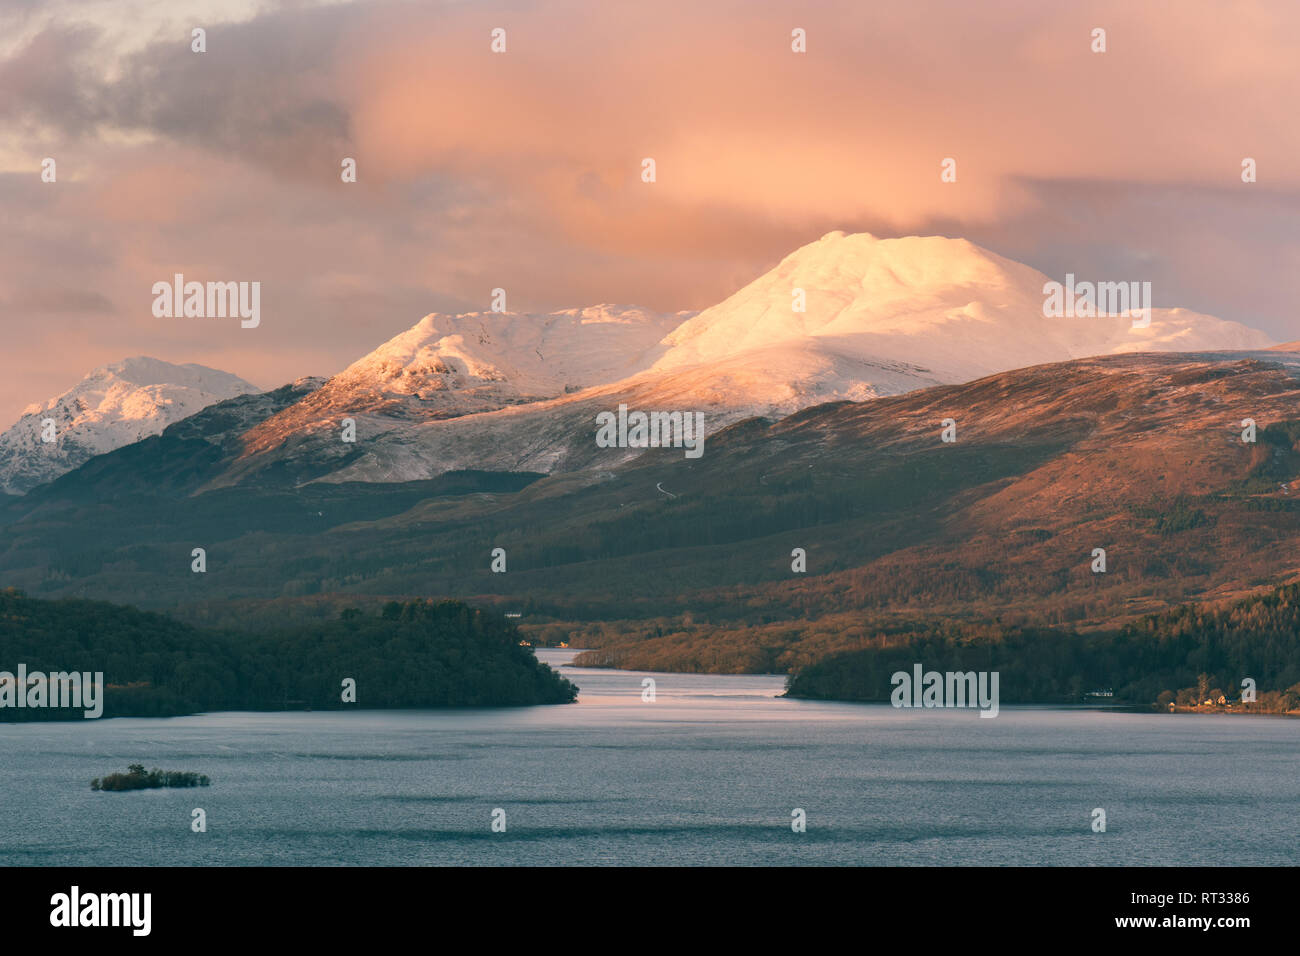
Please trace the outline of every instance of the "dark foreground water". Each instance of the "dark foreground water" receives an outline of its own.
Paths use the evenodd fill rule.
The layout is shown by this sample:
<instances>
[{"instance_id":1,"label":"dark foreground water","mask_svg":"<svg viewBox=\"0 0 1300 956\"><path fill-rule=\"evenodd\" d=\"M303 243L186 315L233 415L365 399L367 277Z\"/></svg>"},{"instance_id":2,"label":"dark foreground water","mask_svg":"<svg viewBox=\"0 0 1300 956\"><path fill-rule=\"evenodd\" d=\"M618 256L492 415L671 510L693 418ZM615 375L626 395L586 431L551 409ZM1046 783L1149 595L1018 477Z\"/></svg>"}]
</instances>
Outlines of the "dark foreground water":
<instances>
[{"instance_id":1,"label":"dark foreground water","mask_svg":"<svg viewBox=\"0 0 1300 956\"><path fill-rule=\"evenodd\" d=\"M1294 864L1300 861L1300 722L1282 719L1006 708L993 720L975 713L782 700L780 677L655 674L657 701L641 702L643 673L564 669L582 688L579 704L507 710L258 714L223 713L178 719L121 719L38 725L0 724L0 865L211 864ZM92 793L89 781L134 763L208 774L209 789ZM191 810L206 809L208 832L191 832ZM806 810L807 833L793 833L792 809ZM1106 833L1091 830L1092 810L1107 812ZM495 808L505 810L506 832L491 832ZM540 651L543 660L567 661L574 652Z\"/></svg>"}]
</instances>

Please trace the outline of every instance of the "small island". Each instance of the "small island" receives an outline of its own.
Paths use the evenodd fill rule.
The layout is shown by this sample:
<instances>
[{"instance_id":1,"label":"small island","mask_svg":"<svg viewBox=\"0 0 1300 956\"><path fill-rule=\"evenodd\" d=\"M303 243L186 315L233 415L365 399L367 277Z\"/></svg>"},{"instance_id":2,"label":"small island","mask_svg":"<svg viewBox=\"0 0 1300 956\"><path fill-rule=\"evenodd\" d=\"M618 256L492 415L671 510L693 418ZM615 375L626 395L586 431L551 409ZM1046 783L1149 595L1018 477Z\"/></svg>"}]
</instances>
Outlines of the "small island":
<instances>
[{"instance_id":1,"label":"small island","mask_svg":"<svg viewBox=\"0 0 1300 956\"><path fill-rule=\"evenodd\" d=\"M124 791L163 788L180 788L201 786L205 787L210 785L210 780L206 775L182 771L164 771L156 768L147 772L142 764L131 764L126 774L116 773L92 780L90 788L94 791Z\"/></svg>"}]
</instances>

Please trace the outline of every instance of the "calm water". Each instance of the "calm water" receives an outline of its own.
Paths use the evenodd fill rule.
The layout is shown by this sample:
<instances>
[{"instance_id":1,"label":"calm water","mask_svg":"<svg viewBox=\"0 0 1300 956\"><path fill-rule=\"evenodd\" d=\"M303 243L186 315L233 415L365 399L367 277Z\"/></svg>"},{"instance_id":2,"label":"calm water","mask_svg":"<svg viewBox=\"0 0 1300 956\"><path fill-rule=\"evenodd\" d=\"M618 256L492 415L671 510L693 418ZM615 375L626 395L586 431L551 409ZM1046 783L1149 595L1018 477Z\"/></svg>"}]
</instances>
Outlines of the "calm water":
<instances>
[{"instance_id":1,"label":"calm water","mask_svg":"<svg viewBox=\"0 0 1300 956\"><path fill-rule=\"evenodd\" d=\"M997 719L979 719L976 713L780 700L781 677L656 674L657 701L641 702L641 673L563 669L582 689L578 705L490 711L219 714L165 720L123 719L40 725L0 724L0 865L209 864L1293 864L1300 861L1300 722L1283 719L1131 714L1004 707ZM135 762L209 774L214 785L196 790L93 793L88 781ZM807 833L792 833L789 813L797 806L807 811ZM190 810L207 810L208 833L191 833ZM1090 832L1092 808L1107 810L1107 833ZM492 809L506 810L507 832L490 832ZM574 651L540 651L553 664L569 660Z\"/></svg>"}]
</instances>

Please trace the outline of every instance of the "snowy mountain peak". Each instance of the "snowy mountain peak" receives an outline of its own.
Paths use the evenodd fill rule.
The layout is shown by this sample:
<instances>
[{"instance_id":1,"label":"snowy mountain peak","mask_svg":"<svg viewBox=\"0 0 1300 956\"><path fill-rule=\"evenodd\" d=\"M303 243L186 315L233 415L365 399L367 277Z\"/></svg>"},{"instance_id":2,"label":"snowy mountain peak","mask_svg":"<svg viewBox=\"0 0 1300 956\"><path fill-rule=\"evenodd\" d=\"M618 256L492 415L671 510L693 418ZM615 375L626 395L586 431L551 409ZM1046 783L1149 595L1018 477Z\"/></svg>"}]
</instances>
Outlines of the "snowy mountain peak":
<instances>
[{"instance_id":1,"label":"snowy mountain peak","mask_svg":"<svg viewBox=\"0 0 1300 956\"><path fill-rule=\"evenodd\" d=\"M179 365L139 355L94 369L70 390L45 402L28 405L19 420L0 436L0 493L21 494L81 465L90 458L161 432L164 428L216 402L261 390L232 374L195 364ZM47 419L53 422L55 442L43 441Z\"/></svg>"},{"instance_id":2,"label":"snowy mountain peak","mask_svg":"<svg viewBox=\"0 0 1300 956\"><path fill-rule=\"evenodd\" d=\"M659 314L634 306L600 305L551 313L477 312L457 315L430 314L343 370L307 399L262 423L247 435L247 454L260 453L332 427L342 417L370 418L386 429L395 421L420 422L456 418L554 398L631 376L649 367L665 350L663 336L692 313Z\"/></svg>"},{"instance_id":3,"label":"snowy mountain peak","mask_svg":"<svg viewBox=\"0 0 1300 956\"><path fill-rule=\"evenodd\" d=\"M859 401L969 380L1016 368L1126 351L1220 351L1268 347L1269 338L1244 326L1179 309L1153 309L1149 328L1133 328L1131 317L1051 318L1044 316L1046 275L965 240L940 237L885 238L834 231L796 250L734 294L699 314L655 315L639 309L606 305L546 314L430 315L333 378L326 386L250 431L239 463L212 486L235 484L270 468L311 481L405 481L459 469L548 472L618 464L619 458L593 444L593 416L624 403L636 409L703 411L709 432L749 416L778 417L833 400ZM336 428L343 417L356 418L357 444L341 444ZM1093 281L1133 281L1141 276L1086 276Z\"/></svg>"},{"instance_id":4,"label":"snowy mountain peak","mask_svg":"<svg viewBox=\"0 0 1300 956\"><path fill-rule=\"evenodd\" d=\"M662 350L659 344L666 333L679 324L685 314L660 315L637 307L600 305L545 314L478 312L458 315L432 314L371 352L336 376L337 384L364 385L394 393L428 397L433 393L468 389L494 382L519 397L546 397L628 376L647 367Z\"/></svg>"},{"instance_id":5,"label":"snowy mountain peak","mask_svg":"<svg viewBox=\"0 0 1300 956\"><path fill-rule=\"evenodd\" d=\"M794 349L828 351L853 360L874 361L886 358L924 367L940 380L955 382L1013 368L1112 352L1267 347L1271 340L1250 328L1180 309L1154 309L1150 328L1135 329L1130 319L1115 317L1048 318L1043 315L1045 274L965 240L931 236L887 239L835 231L794 251L769 271L718 304L687 321L664 340L670 348L654 367L658 371L735 361L739 354L785 344ZM1138 276L1097 276L1095 280L1132 281Z\"/></svg>"}]
</instances>

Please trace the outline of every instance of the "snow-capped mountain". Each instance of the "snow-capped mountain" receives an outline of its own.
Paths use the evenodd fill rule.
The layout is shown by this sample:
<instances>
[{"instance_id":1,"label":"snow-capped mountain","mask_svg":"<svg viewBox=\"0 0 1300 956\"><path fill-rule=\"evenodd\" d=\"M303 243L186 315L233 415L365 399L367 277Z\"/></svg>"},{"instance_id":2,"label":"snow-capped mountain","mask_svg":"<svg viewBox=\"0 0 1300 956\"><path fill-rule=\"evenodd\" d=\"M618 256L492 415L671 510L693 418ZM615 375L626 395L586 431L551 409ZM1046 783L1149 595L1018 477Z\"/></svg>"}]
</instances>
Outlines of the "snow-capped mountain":
<instances>
[{"instance_id":1,"label":"snow-capped mountain","mask_svg":"<svg viewBox=\"0 0 1300 956\"><path fill-rule=\"evenodd\" d=\"M1052 279L1026 265L1007 259L965 240L934 237L878 239L869 234L831 233L793 252L777 266L720 303L689 319L665 338L666 352L643 377L662 380L685 371L699 379L708 397L762 414L785 414L829 400L861 400L940 383L959 383L1001 371L1070 359L1123 352L1252 349L1270 346L1270 338L1246 326L1181 309L1152 309L1150 327L1134 328L1132 319L1115 316L1045 318L1043 287ZM794 311L795 290L801 290L806 311ZM1118 282L1133 276L1097 277Z\"/></svg>"},{"instance_id":2,"label":"snow-capped mountain","mask_svg":"<svg viewBox=\"0 0 1300 956\"><path fill-rule=\"evenodd\" d=\"M70 390L46 402L29 405L17 422L0 436L0 492L20 494L78 467L89 459L156 434L172 424L224 399L261 391L257 387L229 373L194 364L177 365L149 357L133 357L95 369ZM47 419L53 422L55 442L42 441Z\"/></svg>"},{"instance_id":3,"label":"snow-capped mountain","mask_svg":"<svg viewBox=\"0 0 1300 956\"><path fill-rule=\"evenodd\" d=\"M781 417L830 400L859 401L969 380L1012 369L1104 354L1153 351L1210 352L1267 349L1271 339L1246 326L1181 309L1151 309L1150 326L1135 328L1130 317L1044 317L1045 283L1059 280L960 239L913 237L894 239L833 232L794 251L776 266L715 306L696 313L656 314L643 309L605 305L548 314L484 313L427 316L294 403L250 428L242 437L243 451L217 474L204 478L204 489L255 481L296 484L314 481L400 482L433 477L455 469L555 472L614 467L643 453L638 448L599 448L594 441L596 415L625 403L633 410L704 412L707 434L748 416ZM187 410L172 402L167 421L149 424L152 414L99 413L83 442L61 428L81 459L149 433L226 394L197 398ZM30 414L17 437L3 436L0 451L24 449L21 467L44 470L4 485L12 491L56 474ZM86 400L91 408L122 406L106 386ZM356 441L344 440L343 421L354 419ZM1135 276L1092 276L1091 281L1131 281ZM229 387L253 388L230 376ZM72 392L51 404L78 400Z\"/></svg>"},{"instance_id":4,"label":"snow-capped mountain","mask_svg":"<svg viewBox=\"0 0 1300 956\"><path fill-rule=\"evenodd\" d=\"M1269 347L1270 338L1246 326L1181 309L1152 309L1149 327L1135 329L1129 317L1044 317L1046 275L964 240L933 237L890 239L835 231L799 249L721 303L696 314L656 315L637 309L605 306L550 315L479 314L429 317L339 374L318 392L251 431L245 456L216 484L234 484L270 467L303 480L407 481L457 469L560 471L616 464L641 453L634 449L597 449L594 444L594 415L624 402L634 409L703 411L709 432L749 416L782 416L829 400L862 400L964 381L1020 367L1121 352L1250 350ZM339 442L337 426L344 416L357 419L357 444ZM1129 281L1133 276L1099 276L1092 280ZM804 311L795 310L796 290L802 290Z\"/></svg>"},{"instance_id":5,"label":"snow-capped mountain","mask_svg":"<svg viewBox=\"0 0 1300 956\"><path fill-rule=\"evenodd\" d=\"M603 305L548 314L494 313L455 315L432 314L340 372L313 395L254 429L248 436L248 453L255 454L326 431L334 441L339 421L347 416L356 420L360 433L372 436L399 423L407 425L470 415L541 401L621 379L648 368L665 350L660 341L690 313L660 315L640 308Z\"/></svg>"}]
</instances>

